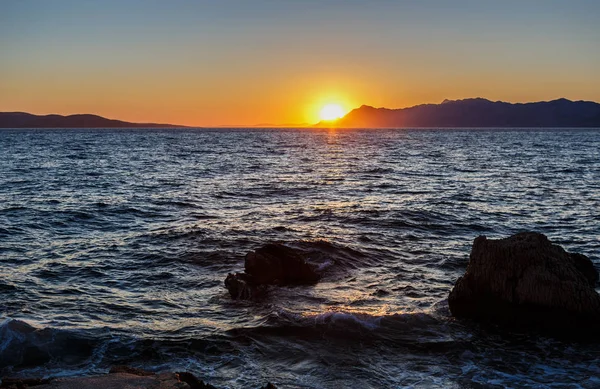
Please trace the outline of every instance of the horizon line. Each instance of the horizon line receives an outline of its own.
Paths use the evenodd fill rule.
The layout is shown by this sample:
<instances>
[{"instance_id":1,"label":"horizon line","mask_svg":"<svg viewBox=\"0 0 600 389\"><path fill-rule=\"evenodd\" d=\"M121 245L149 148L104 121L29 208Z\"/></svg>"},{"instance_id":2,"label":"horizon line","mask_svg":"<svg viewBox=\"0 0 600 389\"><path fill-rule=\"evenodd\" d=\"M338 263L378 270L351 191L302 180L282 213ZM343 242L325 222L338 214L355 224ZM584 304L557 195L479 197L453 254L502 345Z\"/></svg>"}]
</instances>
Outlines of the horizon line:
<instances>
[{"instance_id":1,"label":"horizon line","mask_svg":"<svg viewBox=\"0 0 600 389\"><path fill-rule=\"evenodd\" d=\"M315 123L297 123L274 124L270 123L250 124L229 124L207 125L191 125L168 123L162 123L146 121L135 122L103 116L95 113L70 113L66 114L54 113L41 114L24 111L0 111L0 114L23 114L41 117L52 116L68 117L79 116L93 116L108 120L121 122L136 125L150 125L156 128L250 128L309 128L311 127L324 128L328 127L320 125L326 120L321 120ZM517 102L498 100L492 100L482 97L466 97L468 98L450 99L445 99L438 103L424 103L408 106L392 108L382 106L378 107L372 105L364 104L349 110L344 116L329 122L334 122L343 118L353 111L365 107L377 109L398 110L408 109L426 105L440 105L450 102L456 102L472 100L483 100L495 103L503 103L515 105L522 104L546 103L563 100L571 102L583 102L600 104L600 102L589 100L574 100L563 97L545 100ZM408 128L428 128L426 127L405 127ZM401 128L399 127L379 127L382 128ZM86 127L89 128L107 128L105 127ZM362 128L360 127L345 127L348 128ZM341 127L330 126L337 128L343 128ZM59 129L65 127L55 127ZM121 127L125 129L131 127ZM505 127L509 129L515 127ZM440 127L430 127L433 128L442 128ZM36 129L41 127L32 127ZM111 127L115 129L120 127ZM46 128L52 127L42 127Z\"/></svg>"}]
</instances>

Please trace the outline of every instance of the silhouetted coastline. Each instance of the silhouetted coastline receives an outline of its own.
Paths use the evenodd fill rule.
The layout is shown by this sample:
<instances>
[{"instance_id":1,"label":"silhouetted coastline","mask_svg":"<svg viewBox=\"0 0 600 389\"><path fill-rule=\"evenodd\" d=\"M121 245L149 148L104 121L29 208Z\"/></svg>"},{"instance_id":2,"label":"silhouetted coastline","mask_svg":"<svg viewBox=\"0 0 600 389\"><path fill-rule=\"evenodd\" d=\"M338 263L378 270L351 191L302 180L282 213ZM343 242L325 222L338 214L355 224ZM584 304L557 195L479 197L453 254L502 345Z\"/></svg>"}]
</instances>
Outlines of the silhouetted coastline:
<instances>
[{"instance_id":1,"label":"silhouetted coastline","mask_svg":"<svg viewBox=\"0 0 600 389\"><path fill-rule=\"evenodd\" d=\"M22 112L0 112L0 128L180 128L185 126L171 124L149 123L136 123L104 118L101 116L90 114L78 114L65 116L56 114L44 115L38 115Z\"/></svg>"},{"instance_id":2,"label":"silhouetted coastline","mask_svg":"<svg viewBox=\"0 0 600 389\"><path fill-rule=\"evenodd\" d=\"M312 127L367 128L541 128L600 128L600 103L588 101L573 101L563 98L551 101L523 103L510 103L499 101L494 102L483 98L471 98L459 100L445 100L440 104L424 104L401 109L380 108L364 105L351 111L342 118L332 121L321 121ZM109 119L94 114L58 115L38 115L22 112L0 112L0 128L187 128L179 124L138 123ZM290 124L279 125L261 124L245 128L279 127L284 128L303 128L311 125L305 124L294 125ZM244 126L229 126L233 128L244 128Z\"/></svg>"},{"instance_id":3,"label":"silhouetted coastline","mask_svg":"<svg viewBox=\"0 0 600 389\"><path fill-rule=\"evenodd\" d=\"M542 127L555 128L600 127L600 104L587 101L571 101L563 98L546 102L516 103L510 103L499 101L494 102L483 98L474 98L459 100L446 100L440 104L426 104L400 109L377 108L365 105L353 110L339 120L332 122L320 122L318 126L328 126L333 125L344 128L419 128L423 127L436 128L467 128L471 127L486 128L513 128L517 127L528 128Z\"/></svg>"}]
</instances>

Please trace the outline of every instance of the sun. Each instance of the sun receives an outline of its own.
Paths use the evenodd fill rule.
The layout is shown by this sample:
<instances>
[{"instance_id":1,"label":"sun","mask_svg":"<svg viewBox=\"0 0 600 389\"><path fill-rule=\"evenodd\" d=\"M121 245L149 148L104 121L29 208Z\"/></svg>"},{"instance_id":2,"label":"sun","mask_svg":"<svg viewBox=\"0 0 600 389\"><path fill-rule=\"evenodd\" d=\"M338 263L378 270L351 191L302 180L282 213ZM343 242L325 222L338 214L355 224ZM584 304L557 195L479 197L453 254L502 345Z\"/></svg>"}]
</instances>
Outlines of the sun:
<instances>
[{"instance_id":1,"label":"sun","mask_svg":"<svg viewBox=\"0 0 600 389\"><path fill-rule=\"evenodd\" d=\"M346 114L345 113L342 107L338 104L327 104L322 108L320 112L320 116L321 120L331 121L334 120L338 119L344 116Z\"/></svg>"}]
</instances>

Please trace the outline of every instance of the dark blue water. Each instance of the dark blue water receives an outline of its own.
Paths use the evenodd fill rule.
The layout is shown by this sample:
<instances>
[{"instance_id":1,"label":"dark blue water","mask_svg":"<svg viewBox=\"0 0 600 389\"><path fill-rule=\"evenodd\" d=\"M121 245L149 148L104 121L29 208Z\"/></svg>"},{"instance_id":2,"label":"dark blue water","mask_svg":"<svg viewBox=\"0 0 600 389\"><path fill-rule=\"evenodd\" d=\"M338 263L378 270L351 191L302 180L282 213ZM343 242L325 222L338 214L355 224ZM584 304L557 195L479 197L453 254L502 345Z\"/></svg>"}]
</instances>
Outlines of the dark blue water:
<instances>
[{"instance_id":1,"label":"dark blue water","mask_svg":"<svg viewBox=\"0 0 600 389\"><path fill-rule=\"evenodd\" d=\"M272 381L282 388L513 387L591 388L600 386L599 345L566 342L530 335L497 333L449 318L446 298L456 278L464 272L475 236L503 237L526 229L541 232L570 251L584 253L600 266L600 130L1 130L0 145L0 376L50 376L104 373L112 364L128 364L154 370L189 370L219 387L246 388ZM280 241L304 250L329 269L319 285L275 289L261 302L232 301L222 283L228 272L241 271L245 253L269 241Z\"/></svg>"}]
</instances>

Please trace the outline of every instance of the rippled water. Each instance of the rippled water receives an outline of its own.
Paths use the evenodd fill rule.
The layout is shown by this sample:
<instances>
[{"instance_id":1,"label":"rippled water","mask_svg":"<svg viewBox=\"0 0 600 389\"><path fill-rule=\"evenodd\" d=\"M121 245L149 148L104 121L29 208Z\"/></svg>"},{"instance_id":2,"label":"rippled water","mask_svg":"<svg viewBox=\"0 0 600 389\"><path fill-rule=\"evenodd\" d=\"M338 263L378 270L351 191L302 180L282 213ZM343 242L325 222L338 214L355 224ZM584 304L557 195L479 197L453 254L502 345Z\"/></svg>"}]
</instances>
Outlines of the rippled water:
<instances>
[{"instance_id":1,"label":"rippled water","mask_svg":"<svg viewBox=\"0 0 600 389\"><path fill-rule=\"evenodd\" d=\"M479 235L499 237L525 230L540 231L569 250L584 253L600 266L600 130L253 130L0 130L0 375L45 376L101 373L113 364L128 364L155 370L188 369L219 387L239 388L256 387L270 380L282 388L503 387L600 387L599 345L567 343L541 337L500 333L450 319L445 300L456 278L464 272L472 240ZM242 270L244 253L270 241L280 241L308 252L314 259L332 265L318 285L273 289L265 302L232 301L222 284L227 273Z\"/></svg>"}]
</instances>

